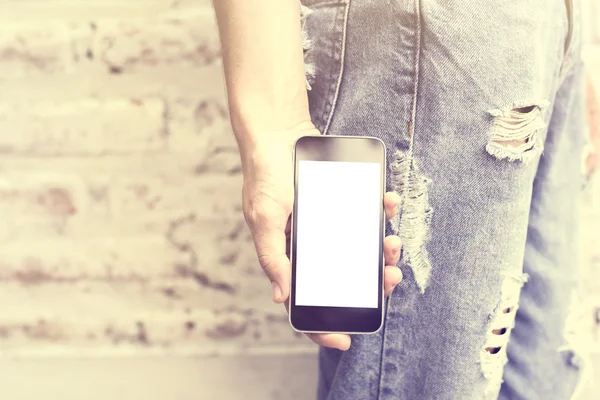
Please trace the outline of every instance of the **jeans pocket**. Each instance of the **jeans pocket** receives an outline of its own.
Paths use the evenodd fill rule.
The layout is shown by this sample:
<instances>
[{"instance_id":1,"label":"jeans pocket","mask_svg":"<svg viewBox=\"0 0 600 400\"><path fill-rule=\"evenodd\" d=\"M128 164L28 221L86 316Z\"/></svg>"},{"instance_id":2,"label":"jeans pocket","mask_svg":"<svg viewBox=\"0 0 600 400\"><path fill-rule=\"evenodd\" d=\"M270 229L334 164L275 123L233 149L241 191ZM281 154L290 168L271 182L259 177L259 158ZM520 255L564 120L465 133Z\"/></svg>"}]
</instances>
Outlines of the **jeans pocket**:
<instances>
[{"instance_id":1,"label":"jeans pocket","mask_svg":"<svg viewBox=\"0 0 600 400\"><path fill-rule=\"evenodd\" d=\"M346 25L350 0L302 0L302 4L309 8L304 14L303 26L304 36L307 42L305 54L305 61L307 73L307 79L310 89L308 93L311 117L314 124L321 133L326 134L333 114L340 87L344 63L344 53L346 37Z\"/></svg>"}]
</instances>

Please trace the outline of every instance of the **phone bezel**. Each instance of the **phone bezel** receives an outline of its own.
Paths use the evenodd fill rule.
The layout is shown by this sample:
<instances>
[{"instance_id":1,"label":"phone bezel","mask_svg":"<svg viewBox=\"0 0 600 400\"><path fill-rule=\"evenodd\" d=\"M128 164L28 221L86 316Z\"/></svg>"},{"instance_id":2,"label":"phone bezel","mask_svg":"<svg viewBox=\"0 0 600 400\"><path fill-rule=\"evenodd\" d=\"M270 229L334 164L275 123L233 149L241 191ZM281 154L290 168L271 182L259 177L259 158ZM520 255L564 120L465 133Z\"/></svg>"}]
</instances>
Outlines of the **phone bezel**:
<instances>
[{"instance_id":1,"label":"phone bezel","mask_svg":"<svg viewBox=\"0 0 600 400\"><path fill-rule=\"evenodd\" d=\"M385 144L379 138L360 136L352 136L316 135L314 136L304 136L297 139L294 145L293 155L294 171L294 204L291 225L290 258L292 267L290 285L289 321L292 328L299 332L310 333L337 333L368 334L375 333L383 326L384 290L383 285L384 265L383 241L385 230L385 212L383 204L383 197L385 192L386 172L385 164L386 156ZM296 265L295 263L297 246L296 245L297 198L298 178L297 165L300 160L329 161L371 162L380 163L381 173L380 195L381 199L379 235L381 239L379 249L378 308L333 307L321 306L299 306L295 304ZM322 154L311 154L307 157L306 151L298 155L299 146L304 146L306 142L317 146ZM352 151L343 154L339 152L328 152L329 146L340 146L340 141L344 141L343 147Z\"/></svg>"}]
</instances>

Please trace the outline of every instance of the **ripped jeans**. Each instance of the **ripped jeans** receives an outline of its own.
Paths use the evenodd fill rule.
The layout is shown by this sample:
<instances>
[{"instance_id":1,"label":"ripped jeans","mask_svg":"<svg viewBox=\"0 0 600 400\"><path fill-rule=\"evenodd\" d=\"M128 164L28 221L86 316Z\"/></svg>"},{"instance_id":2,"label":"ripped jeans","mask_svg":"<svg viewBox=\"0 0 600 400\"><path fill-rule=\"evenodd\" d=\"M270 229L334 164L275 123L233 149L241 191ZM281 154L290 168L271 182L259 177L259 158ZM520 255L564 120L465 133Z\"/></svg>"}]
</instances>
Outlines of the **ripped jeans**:
<instances>
[{"instance_id":1,"label":"ripped jeans","mask_svg":"<svg viewBox=\"0 0 600 400\"><path fill-rule=\"evenodd\" d=\"M398 265L405 276L386 303L385 326L375 335L353 336L349 352L321 348L320 355L318 398L322 400L537 399L570 399L579 377L578 357L565 334L571 299L577 288L579 193L583 182L581 160L584 143L584 96L577 0L462 1L454 0L305 0L302 19L305 38L305 59L312 121L323 134L376 136L386 143L388 150L388 189L398 191L403 200L399 217L388 226L388 234L395 233L403 238L403 255Z\"/></svg>"}]
</instances>

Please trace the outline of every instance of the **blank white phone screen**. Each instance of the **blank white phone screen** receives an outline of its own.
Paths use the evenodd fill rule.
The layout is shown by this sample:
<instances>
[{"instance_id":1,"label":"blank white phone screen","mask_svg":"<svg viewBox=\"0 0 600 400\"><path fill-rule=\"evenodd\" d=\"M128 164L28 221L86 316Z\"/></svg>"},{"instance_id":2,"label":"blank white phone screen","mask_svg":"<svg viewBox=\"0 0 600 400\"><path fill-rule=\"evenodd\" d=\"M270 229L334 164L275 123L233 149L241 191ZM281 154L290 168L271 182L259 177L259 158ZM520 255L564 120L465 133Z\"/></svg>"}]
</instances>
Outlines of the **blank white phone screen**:
<instances>
[{"instance_id":1,"label":"blank white phone screen","mask_svg":"<svg viewBox=\"0 0 600 400\"><path fill-rule=\"evenodd\" d=\"M378 308L378 286L381 263L379 252L380 248L380 223L382 206L381 189L381 167L379 163L365 162L303 161L298 162L297 181L296 262L296 284L295 288L296 306L311 306Z\"/></svg>"}]
</instances>

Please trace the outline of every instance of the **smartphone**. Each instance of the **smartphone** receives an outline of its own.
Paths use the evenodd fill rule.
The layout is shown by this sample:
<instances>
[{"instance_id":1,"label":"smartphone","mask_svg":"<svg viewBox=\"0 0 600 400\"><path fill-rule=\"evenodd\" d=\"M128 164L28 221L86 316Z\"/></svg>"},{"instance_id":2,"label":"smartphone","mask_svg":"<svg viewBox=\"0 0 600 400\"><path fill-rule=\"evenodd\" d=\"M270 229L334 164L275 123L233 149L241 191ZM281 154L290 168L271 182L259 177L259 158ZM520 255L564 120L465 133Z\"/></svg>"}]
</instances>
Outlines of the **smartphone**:
<instances>
[{"instance_id":1,"label":"smartphone","mask_svg":"<svg viewBox=\"0 0 600 400\"><path fill-rule=\"evenodd\" d=\"M303 332L338 332L364 334L377 332L383 324L383 275L384 267L383 242L385 226L383 199L385 188L385 145L380 139L370 137L338 136L304 136L297 140L294 147L294 180L295 196L292 218L290 250L292 269L289 315L290 323L295 330Z\"/></svg>"}]
</instances>

